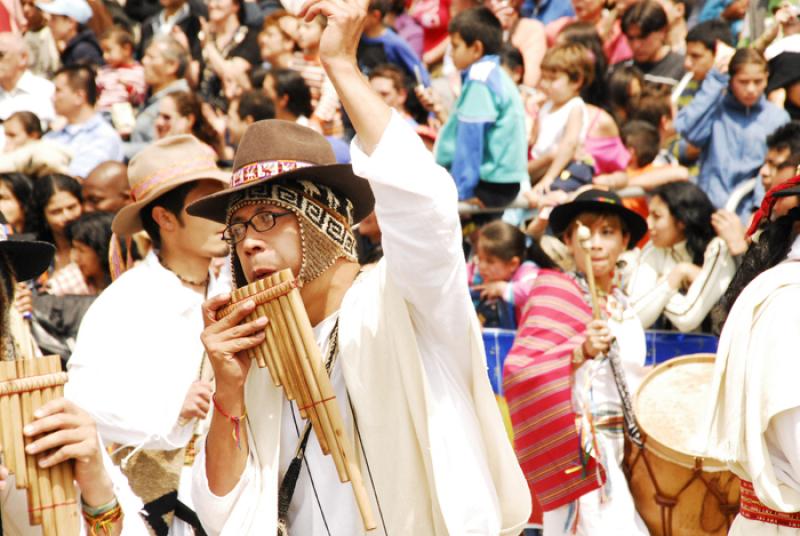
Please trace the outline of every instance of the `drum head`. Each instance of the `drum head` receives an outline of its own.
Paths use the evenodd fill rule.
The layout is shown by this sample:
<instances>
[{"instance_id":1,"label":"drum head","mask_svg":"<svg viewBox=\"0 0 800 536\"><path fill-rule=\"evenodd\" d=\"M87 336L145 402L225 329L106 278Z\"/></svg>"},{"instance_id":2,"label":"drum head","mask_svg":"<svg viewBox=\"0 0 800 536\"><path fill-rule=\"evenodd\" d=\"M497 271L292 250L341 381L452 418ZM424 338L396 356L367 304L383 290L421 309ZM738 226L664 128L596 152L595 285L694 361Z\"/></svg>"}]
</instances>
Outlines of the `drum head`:
<instances>
[{"instance_id":1,"label":"drum head","mask_svg":"<svg viewBox=\"0 0 800 536\"><path fill-rule=\"evenodd\" d=\"M691 447L707 406L707 398L714 367L714 354L695 354L673 359L654 368L640 385L634 400L634 410L640 427L647 437L647 449L657 456L692 469L700 458L706 471L727 470L726 466L720 462L699 456Z\"/></svg>"}]
</instances>

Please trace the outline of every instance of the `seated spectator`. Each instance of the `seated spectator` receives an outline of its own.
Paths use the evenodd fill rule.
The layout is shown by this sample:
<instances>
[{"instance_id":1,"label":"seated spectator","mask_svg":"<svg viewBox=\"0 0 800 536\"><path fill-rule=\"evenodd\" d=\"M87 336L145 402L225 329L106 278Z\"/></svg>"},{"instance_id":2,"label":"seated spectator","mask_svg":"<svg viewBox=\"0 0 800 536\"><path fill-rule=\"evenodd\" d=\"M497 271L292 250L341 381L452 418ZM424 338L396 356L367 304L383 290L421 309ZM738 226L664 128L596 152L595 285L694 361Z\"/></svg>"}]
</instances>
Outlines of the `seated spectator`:
<instances>
[{"instance_id":1,"label":"seated spectator","mask_svg":"<svg viewBox=\"0 0 800 536\"><path fill-rule=\"evenodd\" d=\"M235 149L248 126L257 121L275 118L275 105L271 98L261 89L252 89L246 91L239 96L231 100L228 108L227 125L228 142Z\"/></svg>"},{"instance_id":2,"label":"seated spectator","mask_svg":"<svg viewBox=\"0 0 800 536\"><path fill-rule=\"evenodd\" d=\"M590 23L576 21L565 26L559 34L556 40L556 45L577 44L582 45L590 51L594 57L593 65L594 75L591 83L584 86L581 91L581 97L585 103L602 108L608 107L608 79L608 64L603 52L601 39L594 25Z\"/></svg>"},{"instance_id":3,"label":"seated spectator","mask_svg":"<svg viewBox=\"0 0 800 536\"><path fill-rule=\"evenodd\" d=\"M82 202L81 185L77 180L67 175L54 174L40 178L34 183L33 194L33 203L37 232L37 239L55 245L56 253L51 267L39 280L44 292L57 296L70 295L84 295L90 292L78 267L72 260L72 247L66 233L67 226L82 214Z\"/></svg>"},{"instance_id":4,"label":"seated spectator","mask_svg":"<svg viewBox=\"0 0 800 536\"><path fill-rule=\"evenodd\" d=\"M397 66L390 64L383 64L377 66L370 71L369 78L372 88L382 97L384 101L398 113L405 118L408 123L414 128L418 127L419 125L406 108L406 102L408 97L407 80L403 71Z\"/></svg>"},{"instance_id":5,"label":"seated spectator","mask_svg":"<svg viewBox=\"0 0 800 536\"><path fill-rule=\"evenodd\" d=\"M138 112L135 125L130 136L130 140L125 142L125 155L127 159L131 158L149 143L156 139L155 128L155 121L159 111L160 100L172 92L190 90L189 85L184 78L190 59L187 51L177 40L169 36L157 36L151 40L142 61L145 79L149 92L149 96Z\"/></svg>"},{"instance_id":6,"label":"seated spectator","mask_svg":"<svg viewBox=\"0 0 800 536\"><path fill-rule=\"evenodd\" d=\"M425 66L407 43L383 22L383 18L389 9L388 0L371 0L363 31L358 48L357 61L361 70L368 76L375 67L388 63L393 64L401 68L409 79L415 79L415 75L420 77L420 81L426 86L430 84L430 77Z\"/></svg>"},{"instance_id":7,"label":"seated spectator","mask_svg":"<svg viewBox=\"0 0 800 536\"><path fill-rule=\"evenodd\" d=\"M430 69L441 62L449 42L448 37L448 25L451 18L451 0L412 0L406 3L408 13L422 28L423 33L422 60Z\"/></svg>"},{"instance_id":8,"label":"seated spectator","mask_svg":"<svg viewBox=\"0 0 800 536\"><path fill-rule=\"evenodd\" d=\"M208 22L206 28L198 36L201 43L203 61L199 77L198 91L204 102L208 102L221 111L227 111L227 98L237 93L240 89L249 87L248 74L252 67L260 64L258 40L258 32L245 24L245 16L243 8L243 0L232 0L223 2L213 2L208 4ZM193 40L195 36L186 36Z\"/></svg>"},{"instance_id":9,"label":"seated spectator","mask_svg":"<svg viewBox=\"0 0 800 536\"><path fill-rule=\"evenodd\" d=\"M688 28L687 22L691 13L693 4L692 0L663 0L662 6L667 16L668 23L667 42L672 50L675 52L683 54L685 51Z\"/></svg>"},{"instance_id":10,"label":"seated spectator","mask_svg":"<svg viewBox=\"0 0 800 536\"><path fill-rule=\"evenodd\" d=\"M764 163L759 170L759 176L765 192L768 191L777 184L776 180L776 174L779 168L793 156L800 154L800 122L792 121L778 128L766 138L767 151Z\"/></svg>"},{"instance_id":11,"label":"seated spectator","mask_svg":"<svg viewBox=\"0 0 800 536\"><path fill-rule=\"evenodd\" d=\"M100 164L92 171L82 183L83 213L89 213L97 211L115 213L132 202L128 180L126 164L114 161L109 161Z\"/></svg>"},{"instance_id":12,"label":"seated spectator","mask_svg":"<svg viewBox=\"0 0 800 536\"><path fill-rule=\"evenodd\" d=\"M5 142L3 148L3 152L8 153L16 150L31 142L41 139L43 134L41 122L34 113L26 111L20 111L12 114L2 122Z\"/></svg>"},{"instance_id":13,"label":"seated spectator","mask_svg":"<svg viewBox=\"0 0 800 536\"><path fill-rule=\"evenodd\" d=\"M602 0L572 0L575 16L566 16L558 19L548 24L545 29L548 46L553 46L558 35L565 26L575 21L586 22L595 25L603 43L603 49L607 63L613 65L628 60L632 57L632 52L627 39L622 31L620 23L616 18L616 10L609 12L604 11L606 3Z\"/></svg>"},{"instance_id":14,"label":"seated spectator","mask_svg":"<svg viewBox=\"0 0 800 536\"><path fill-rule=\"evenodd\" d=\"M55 76L55 104L56 112L65 118L67 124L60 130L52 131L45 135L45 139L57 143L70 150L73 154L68 170L75 177L84 178L99 164L108 160L122 161L124 157L121 138L111 125L106 122L100 113L95 110L97 95L94 73L90 67L81 65L69 67L62 67Z\"/></svg>"},{"instance_id":15,"label":"seated spectator","mask_svg":"<svg viewBox=\"0 0 800 536\"><path fill-rule=\"evenodd\" d=\"M302 125L308 126L309 117L313 112L311 92L302 75L296 71L289 69L273 69L266 74L263 83L263 88L267 96L271 98L275 105L277 119L297 122Z\"/></svg>"},{"instance_id":16,"label":"seated spectator","mask_svg":"<svg viewBox=\"0 0 800 536\"><path fill-rule=\"evenodd\" d=\"M159 113L155 123L156 139L162 139L169 136L188 134L193 135L212 149L219 159L224 153L223 143L220 135L209 122L202 110L200 101L194 93L183 91L168 93L160 102Z\"/></svg>"},{"instance_id":17,"label":"seated spectator","mask_svg":"<svg viewBox=\"0 0 800 536\"><path fill-rule=\"evenodd\" d=\"M3 129L5 136L5 145L0 156L0 172L18 172L34 177L38 177L46 174L66 172L72 158L72 152L57 143L41 139L42 135L41 121L34 113L23 111L10 115L3 124Z\"/></svg>"},{"instance_id":18,"label":"seated spectator","mask_svg":"<svg viewBox=\"0 0 800 536\"><path fill-rule=\"evenodd\" d=\"M452 20L450 27L455 67L463 72L464 85L453 112L440 132L435 154L437 162L449 170L456 183L460 200L472 200L490 207L502 207L512 202L519 192L521 183L528 180L526 157L527 143L523 105L517 88L499 64L499 54L502 44L502 31L499 21L488 8L472 8L461 13Z\"/></svg>"},{"instance_id":19,"label":"seated spectator","mask_svg":"<svg viewBox=\"0 0 800 536\"><path fill-rule=\"evenodd\" d=\"M689 143L701 149L700 170L697 183L716 207L723 207L734 187L743 181L756 176L766 154L766 137L778 127L790 120L787 112L768 102L764 95L767 82L767 65L762 55L753 49L738 49L727 66L718 54L715 67L710 70L694 100L678 113L675 124L677 132ZM762 185L758 183L754 195L739 205L737 212L741 215L747 213L763 196Z\"/></svg>"},{"instance_id":20,"label":"seated spectator","mask_svg":"<svg viewBox=\"0 0 800 536\"><path fill-rule=\"evenodd\" d=\"M756 40L755 46L764 51L765 58L769 61L785 52L800 53L800 7L796 0L789 1L785 0L779 1L771 0L768 6L769 10L774 14L773 24Z\"/></svg>"},{"instance_id":21,"label":"seated spectator","mask_svg":"<svg viewBox=\"0 0 800 536\"><path fill-rule=\"evenodd\" d=\"M114 27L101 36L100 43L103 50L105 65L99 70L96 81L99 95L97 105L97 109L102 112L111 112L115 105L123 105L138 107L144 102L146 95L146 87L143 68L141 64L134 60L134 39L131 33L120 27Z\"/></svg>"},{"instance_id":22,"label":"seated spectator","mask_svg":"<svg viewBox=\"0 0 800 536\"><path fill-rule=\"evenodd\" d=\"M639 254L629 257L627 270L630 274L625 290L644 328L657 327L662 329L670 326L683 332L698 330L708 314L725 291L737 269L726 240L715 235L711 222L715 209L706 195L696 185L686 182L661 185L653 190L650 200L648 221L650 241ZM744 240L744 228L739 225L740 240ZM657 322L662 315L669 324Z\"/></svg>"},{"instance_id":23,"label":"seated spectator","mask_svg":"<svg viewBox=\"0 0 800 536\"><path fill-rule=\"evenodd\" d=\"M145 20L142 24L137 56L143 57L153 38L159 36L174 36L180 32L186 37L190 47L191 56L196 59L201 58L200 40L187 38L199 36L201 29L200 17L208 14L200 12L198 3L187 0L161 0L159 9Z\"/></svg>"},{"instance_id":24,"label":"seated spectator","mask_svg":"<svg viewBox=\"0 0 800 536\"><path fill-rule=\"evenodd\" d=\"M514 226L499 220L488 223L479 229L477 236L476 255L467 266L467 275L476 311L483 327L492 327L516 329L524 307L527 303L533 283L540 268L552 269L556 266L541 249L535 240L528 246L528 237L520 230Z\"/></svg>"},{"instance_id":25,"label":"seated spectator","mask_svg":"<svg viewBox=\"0 0 800 536\"><path fill-rule=\"evenodd\" d=\"M30 233L35 232L32 201L32 182L28 177L20 173L0 173L0 212L11 227L14 233Z\"/></svg>"},{"instance_id":26,"label":"seated spectator","mask_svg":"<svg viewBox=\"0 0 800 536\"><path fill-rule=\"evenodd\" d=\"M622 15L621 24L622 29L630 44L632 52L632 58L630 62L641 70L646 81L658 84L664 84L674 88L683 77L685 72L683 55L673 51L667 39L668 25L667 15L659 2L655 0L642 0L631 5Z\"/></svg>"},{"instance_id":27,"label":"seated spectator","mask_svg":"<svg viewBox=\"0 0 800 536\"><path fill-rule=\"evenodd\" d=\"M261 32L257 35L261 60L266 68L288 68L296 46L293 36L297 29L297 20L282 8L268 15L264 20Z\"/></svg>"},{"instance_id":28,"label":"seated spectator","mask_svg":"<svg viewBox=\"0 0 800 536\"><path fill-rule=\"evenodd\" d=\"M111 213L98 211L83 214L66 227L66 236L71 244L71 259L78 267L87 285L90 294L99 294L112 282L109 264L109 247L112 236L111 224L115 215ZM122 251L123 258L127 255L127 251ZM122 242L122 248L127 247Z\"/></svg>"},{"instance_id":29,"label":"seated spectator","mask_svg":"<svg viewBox=\"0 0 800 536\"><path fill-rule=\"evenodd\" d=\"M46 127L55 116L53 105L54 86L50 80L33 74L28 68L29 56L25 43L21 35L10 33L1 33L0 41L0 120L5 120L12 114L19 111L28 111L33 113L46 124L42 128Z\"/></svg>"},{"instance_id":30,"label":"seated spectator","mask_svg":"<svg viewBox=\"0 0 800 536\"><path fill-rule=\"evenodd\" d=\"M50 79L59 66L59 53L54 39L43 13L35 4L36 0L21 0L22 12L26 20L26 26L23 37L29 53L29 68L34 74Z\"/></svg>"},{"instance_id":31,"label":"seated spectator","mask_svg":"<svg viewBox=\"0 0 800 536\"><path fill-rule=\"evenodd\" d=\"M744 19L751 0L707 0L703 5L698 18L699 23L709 20L720 19L727 23L731 30L734 40L738 42L744 23Z\"/></svg>"},{"instance_id":32,"label":"seated spectator","mask_svg":"<svg viewBox=\"0 0 800 536\"><path fill-rule=\"evenodd\" d=\"M37 2L36 6L43 11L50 14L49 27L60 51L60 62L63 68L78 65L88 65L99 66L103 64L103 57L102 50L93 31L86 25L92 17L93 12L86 0L54 0L50 2Z\"/></svg>"},{"instance_id":33,"label":"seated spectator","mask_svg":"<svg viewBox=\"0 0 800 536\"><path fill-rule=\"evenodd\" d=\"M591 52L581 45L558 45L548 50L543 58L541 88L548 99L541 108L534 129L536 142L531 150L531 161L528 168L532 181L537 181L533 190L526 195L532 206L537 206L544 195L551 190L573 191L583 185L590 183L594 171L590 160L583 155L582 148L589 126L588 113L584 102L580 96L582 88L591 84L594 75Z\"/></svg>"},{"instance_id":34,"label":"seated spectator","mask_svg":"<svg viewBox=\"0 0 800 536\"><path fill-rule=\"evenodd\" d=\"M322 31L326 23L324 17L319 16L310 21L300 21L297 36L297 43L302 51L295 54L289 64L289 68L298 71L302 76L311 91L313 112L308 118L310 127L314 128L327 136L342 136L343 130L339 99L335 89L329 79L319 60L319 47Z\"/></svg>"},{"instance_id":35,"label":"seated spectator","mask_svg":"<svg viewBox=\"0 0 800 536\"><path fill-rule=\"evenodd\" d=\"M686 34L686 49L684 63L684 67L691 76L676 88L677 95L676 100L679 110L689 104L694 98L707 74L713 66L719 47L733 47L733 38L728 25L719 20L710 20L696 25ZM729 54L733 55L733 48Z\"/></svg>"},{"instance_id":36,"label":"seated spectator","mask_svg":"<svg viewBox=\"0 0 800 536\"><path fill-rule=\"evenodd\" d=\"M609 75L607 84L608 88L608 99L610 111L618 125L624 124L628 119L628 110L632 103L637 101L642 92L644 85L644 77L641 71L634 65L621 65L612 70Z\"/></svg>"},{"instance_id":37,"label":"seated spectator","mask_svg":"<svg viewBox=\"0 0 800 536\"><path fill-rule=\"evenodd\" d=\"M520 50L524 61L524 77L522 83L529 88L535 88L538 84L540 76L540 64L547 47L545 29L541 22L532 18L520 17L519 9L523 0L515 0L511 2L503 0L491 0L488 5L499 19L504 32L505 40Z\"/></svg>"},{"instance_id":38,"label":"seated spectator","mask_svg":"<svg viewBox=\"0 0 800 536\"><path fill-rule=\"evenodd\" d=\"M780 99L773 96L777 93L783 93L782 106L793 120L800 120L800 52L785 52L770 60L770 74L766 92L770 96L770 100L777 104Z\"/></svg>"},{"instance_id":39,"label":"seated spectator","mask_svg":"<svg viewBox=\"0 0 800 536\"><path fill-rule=\"evenodd\" d=\"M422 58L423 52L423 29L406 10L406 4L405 0L391 0L389 10L384 20L389 27L393 28L402 39L407 42L418 58Z\"/></svg>"},{"instance_id":40,"label":"seated spectator","mask_svg":"<svg viewBox=\"0 0 800 536\"><path fill-rule=\"evenodd\" d=\"M673 106L669 94L661 89L653 87L645 92L633 106L630 116L632 121L641 120L646 121L657 129L659 137L659 151L654 161L658 165L677 165L679 157L679 138L674 128Z\"/></svg>"}]
</instances>

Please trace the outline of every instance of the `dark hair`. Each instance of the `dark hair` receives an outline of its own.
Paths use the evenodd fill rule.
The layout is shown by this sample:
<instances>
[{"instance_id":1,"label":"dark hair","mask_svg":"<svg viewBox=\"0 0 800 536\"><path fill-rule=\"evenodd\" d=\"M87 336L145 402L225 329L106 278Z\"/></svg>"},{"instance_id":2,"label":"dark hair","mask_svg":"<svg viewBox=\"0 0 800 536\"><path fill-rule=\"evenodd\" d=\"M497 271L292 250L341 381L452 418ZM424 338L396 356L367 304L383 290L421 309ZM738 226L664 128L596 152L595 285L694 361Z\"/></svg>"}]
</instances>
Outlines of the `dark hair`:
<instances>
[{"instance_id":1,"label":"dark hair","mask_svg":"<svg viewBox=\"0 0 800 536\"><path fill-rule=\"evenodd\" d=\"M696 42L700 43L712 53L716 53L717 45L717 41L721 41L730 46L734 46L734 39L729 25L725 22L719 19L715 19L702 22L693 27L689 30L685 39L686 43Z\"/></svg>"},{"instance_id":2,"label":"dark hair","mask_svg":"<svg viewBox=\"0 0 800 536\"><path fill-rule=\"evenodd\" d=\"M750 65L752 64L761 66L767 74L769 71L767 62L762 53L752 48L741 48L736 50L730 61L728 69L731 79L746 65Z\"/></svg>"},{"instance_id":3,"label":"dark hair","mask_svg":"<svg viewBox=\"0 0 800 536\"><path fill-rule=\"evenodd\" d=\"M311 103L311 93L307 84L299 72L290 69L281 68L274 69L267 75L272 77L275 85L275 91L277 96L281 97L288 95L288 99L287 108L292 115L310 117L313 111Z\"/></svg>"},{"instance_id":4,"label":"dark hair","mask_svg":"<svg viewBox=\"0 0 800 536\"><path fill-rule=\"evenodd\" d=\"M99 41L111 40L122 47L130 47L131 51L135 50L135 40L130 31L121 26L113 26L104 32L100 37Z\"/></svg>"},{"instance_id":5,"label":"dark hair","mask_svg":"<svg viewBox=\"0 0 800 536\"><path fill-rule=\"evenodd\" d=\"M648 122L640 120L634 120L627 123L621 128L621 137L626 147L631 147L636 151L637 167L643 167L652 163L659 151L660 147L660 141L658 129Z\"/></svg>"},{"instance_id":6,"label":"dark hair","mask_svg":"<svg viewBox=\"0 0 800 536\"><path fill-rule=\"evenodd\" d=\"M523 79L524 77L524 61L521 53L519 49L510 43L503 43L499 54L500 56L501 65L506 67L512 72L520 68Z\"/></svg>"},{"instance_id":7,"label":"dark hair","mask_svg":"<svg viewBox=\"0 0 800 536\"><path fill-rule=\"evenodd\" d=\"M79 203L82 203L82 191L80 182L76 179L70 176L57 173L43 176L37 179L34 183L32 193L33 220L32 224L36 230L38 239L47 242L54 243L54 239L51 228L47 223L45 212L47 206L54 194L61 191L69 193L75 197Z\"/></svg>"},{"instance_id":8,"label":"dark hair","mask_svg":"<svg viewBox=\"0 0 800 536\"><path fill-rule=\"evenodd\" d=\"M711 218L715 208L705 192L695 184L688 182L672 182L658 186L651 191L651 197L659 197L667 206L673 219L683 224L687 243L686 247L692 258L692 263L702 266L707 245L715 237L715 232L711 224Z\"/></svg>"},{"instance_id":9,"label":"dark hair","mask_svg":"<svg viewBox=\"0 0 800 536\"><path fill-rule=\"evenodd\" d=\"M786 258L791 247L793 231L796 222L800 222L800 207L794 207L785 215L772 222L767 223L761 227L762 231L757 241L753 241L741 258L741 263L727 289L711 313L712 317L712 332L720 333L736 300L747 285L761 273L775 266Z\"/></svg>"},{"instance_id":10,"label":"dark hair","mask_svg":"<svg viewBox=\"0 0 800 536\"><path fill-rule=\"evenodd\" d=\"M581 88L581 97L586 102L602 108L608 108L607 74L608 66L601 39L594 24L586 22L576 21L565 26L558 35L559 42L582 45L592 52L593 57L594 75L591 84L585 85Z\"/></svg>"},{"instance_id":11,"label":"dark hair","mask_svg":"<svg viewBox=\"0 0 800 536\"><path fill-rule=\"evenodd\" d=\"M541 268L553 268L557 266L542 249L537 240L532 239L528 242L529 237L523 233L520 229L501 220L495 220L480 228L478 242L481 248L489 254L507 262L517 257L522 261L529 260L534 262Z\"/></svg>"},{"instance_id":12,"label":"dark hair","mask_svg":"<svg viewBox=\"0 0 800 536\"><path fill-rule=\"evenodd\" d=\"M369 12L376 11L380 11L381 18L391 11L391 2L388 0L370 0L368 8Z\"/></svg>"},{"instance_id":13,"label":"dark hair","mask_svg":"<svg viewBox=\"0 0 800 536\"><path fill-rule=\"evenodd\" d=\"M90 66L82 64L74 65L64 66L57 70L53 77L53 79L61 75L65 76L68 85L74 92L83 91L86 96L87 103L93 106L96 102L97 98L97 87L95 81L95 72Z\"/></svg>"},{"instance_id":14,"label":"dark hair","mask_svg":"<svg viewBox=\"0 0 800 536\"><path fill-rule=\"evenodd\" d=\"M83 214L76 220L70 223L66 229L66 235L70 242L80 242L90 247L97 254L107 284L111 282L111 277L109 263L109 251L112 234L111 225L114 218L114 213L97 211ZM126 255L125 250L122 257Z\"/></svg>"},{"instance_id":15,"label":"dark hair","mask_svg":"<svg viewBox=\"0 0 800 536\"><path fill-rule=\"evenodd\" d=\"M662 30L668 28L668 19L665 11L661 5L656 0L643 0L634 3L627 8L622 15L621 22L622 31L627 37L631 26L638 26L642 38L656 31Z\"/></svg>"},{"instance_id":16,"label":"dark hair","mask_svg":"<svg viewBox=\"0 0 800 536\"><path fill-rule=\"evenodd\" d=\"M620 116L620 110L627 115L632 102L636 96L631 94L631 84L637 80L641 89L644 85L644 76L641 70L632 65L621 65L614 68L609 76L607 85L608 91L608 102L615 119L619 125L623 124L626 117Z\"/></svg>"},{"instance_id":17,"label":"dark hair","mask_svg":"<svg viewBox=\"0 0 800 536\"><path fill-rule=\"evenodd\" d=\"M370 71L369 78L371 80L379 77L388 79L392 81L394 87L398 91L406 90L408 85L405 72L398 65L384 63L377 66Z\"/></svg>"},{"instance_id":18,"label":"dark hair","mask_svg":"<svg viewBox=\"0 0 800 536\"><path fill-rule=\"evenodd\" d=\"M43 134L42 125L40 120L37 115L29 111L19 111L11 114L5 121L9 121L13 119L19 120L22 127L26 134L37 139L41 138Z\"/></svg>"},{"instance_id":19,"label":"dark hair","mask_svg":"<svg viewBox=\"0 0 800 536\"><path fill-rule=\"evenodd\" d=\"M649 84L643 93L631 108L629 115L629 120L642 120L652 125L657 128L660 128L662 117L672 118L672 109L669 92L654 90ZM658 87L667 87L659 83Z\"/></svg>"},{"instance_id":20,"label":"dark hair","mask_svg":"<svg viewBox=\"0 0 800 536\"><path fill-rule=\"evenodd\" d=\"M187 91L175 91L164 96L164 98L171 98L175 104L178 113L183 117L193 116L194 120L192 128L192 134L200 140L210 146L216 151L219 145L218 135L206 118L202 112L200 99L194 93Z\"/></svg>"},{"instance_id":21,"label":"dark hair","mask_svg":"<svg viewBox=\"0 0 800 536\"><path fill-rule=\"evenodd\" d=\"M503 42L501 24L492 11L486 7L474 7L461 12L450 21L448 28L450 34L458 34L467 46L471 46L474 42L478 41L482 42L484 55L499 54Z\"/></svg>"},{"instance_id":22,"label":"dark hair","mask_svg":"<svg viewBox=\"0 0 800 536\"><path fill-rule=\"evenodd\" d=\"M149 203L140 211L140 218L142 222L143 229L147 232L152 242L154 249L160 249L162 244L159 224L152 218L152 210L158 206L162 207L166 210L175 215L179 223L183 224L182 214L185 204L185 200L189 193L198 183L193 181L181 185L165 193Z\"/></svg>"},{"instance_id":23,"label":"dark hair","mask_svg":"<svg viewBox=\"0 0 800 536\"><path fill-rule=\"evenodd\" d=\"M4 183L9 189L16 199L22 210L25 224L23 229L15 229L16 232L35 233L34 224L35 220L34 213L32 191L33 193L33 183L29 177L21 173L12 172L10 173L0 173L0 182Z\"/></svg>"},{"instance_id":24,"label":"dark hair","mask_svg":"<svg viewBox=\"0 0 800 536\"><path fill-rule=\"evenodd\" d=\"M790 149L790 155L800 153L800 121L792 121L779 127L766 137L766 141L768 149L775 149L779 150Z\"/></svg>"},{"instance_id":25,"label":"dark hair","mask_svg":"<svg viewBox=\"0 0 800 536\"><path fill-rule=\"evenodd\" d=\"M249 116L257 121L275 118L275 107L273 101L260 89L251 89L243 92L239 98L238 115L240 119L244 119Z\"/></svg>"}]
</instances>

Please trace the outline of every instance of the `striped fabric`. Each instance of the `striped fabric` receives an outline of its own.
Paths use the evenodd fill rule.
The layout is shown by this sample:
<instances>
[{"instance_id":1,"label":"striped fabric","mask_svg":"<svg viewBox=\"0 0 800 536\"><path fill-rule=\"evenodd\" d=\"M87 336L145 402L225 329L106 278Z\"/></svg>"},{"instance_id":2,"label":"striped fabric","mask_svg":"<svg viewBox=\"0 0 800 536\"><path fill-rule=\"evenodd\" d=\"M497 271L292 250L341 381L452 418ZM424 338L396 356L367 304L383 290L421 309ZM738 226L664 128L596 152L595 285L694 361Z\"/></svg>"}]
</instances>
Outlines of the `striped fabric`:
<instances>
[{"instance_id":1,"label":"striped fabric","mask_svg":"<svg viewBox=\"0 0 800 536\"><path fill-rule=\"evenodd\" d=\"M556 271L541 270L535 283L523 314L515 342L506 359L504 367L504 391L509 407L514 433L514 443L518 458L532 491L540 501L544 511L550 511L573 501L585 494L600 487L605 476L598 472L597 463L592 457L587 460L582 455L571 398L571 359L573 350L584 341L585 326L592 318L591 308L585 301L579 288L569 276Z\"/></svg>"}]
</instances>

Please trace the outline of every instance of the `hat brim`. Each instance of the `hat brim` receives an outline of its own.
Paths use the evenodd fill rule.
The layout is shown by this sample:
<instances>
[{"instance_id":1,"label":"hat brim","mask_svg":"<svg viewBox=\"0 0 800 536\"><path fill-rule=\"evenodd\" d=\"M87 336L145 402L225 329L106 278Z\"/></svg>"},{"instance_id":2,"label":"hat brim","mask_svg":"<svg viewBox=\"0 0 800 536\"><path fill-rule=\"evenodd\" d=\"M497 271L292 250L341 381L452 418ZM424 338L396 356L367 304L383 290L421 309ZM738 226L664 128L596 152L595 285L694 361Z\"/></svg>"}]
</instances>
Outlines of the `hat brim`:
<instances>
[{"instance_id":1,"label":"hat brim","mask_svg":"<svg viewBox=\"0 0 800 536\"><path fill-rule=\"evenodd\" d=\"M222 191L203 198L196 201L187 207L187 212L192 215L222 223L226 223L228 207L232 196L237 193L251 187L269 182L282 182L306 180L332 188L346 197L352 202L354 211L354 224L359 222L372 212L374 205L374 197L368 181L354 174L350 164L331 164L302 168L258 180Z\"/></svg>"},{"instance_id":2,"label":"hat brim","mask_svg":"<svg viewBox=\"0 0 800 536\"><path fill-rule=\"evenodd\" d=\"M129 236L143 230L141 218L141 210L159 197L180 186L187 183L204 180L214 180L220 182L224 185L228 185L230 178L230 172L220 170L216 170L193 173L174 180L162 187L155 190L145 198L125 206L117 214L112 223L112 231L118 235L123 236Z\"/></svg>"},{"instance_id":3,"label":"hat brim","mask_svg":"<svg viewBox=\"0 0 800 536\"><path fill-rule=\"evenodd\" d=\"M618 215L623 221L630 234L629 242L626 248L631 249L643 238L648 229L646 220L637 213L627 208L622 205L590 200L575 201L557 206L552 211L549 217L549 225L553 233L559 237L564 234L572 221L583 212L597 212L612 213Z\"/></svg>"},{"instance_id":4,"label":"hat brim","mask_svg":"<svg viewBox=\"0 0 800 536\"><path fill-rule=\"evenodd\" d=\"M8 260L18 281L26 281L35 278L48 269L51 263L55 253L55 247L50 243L39 241L29 241L17 240L12 237L7 240L0 241L0 253L4 254Z\"/></svg>"}]
</instances>

